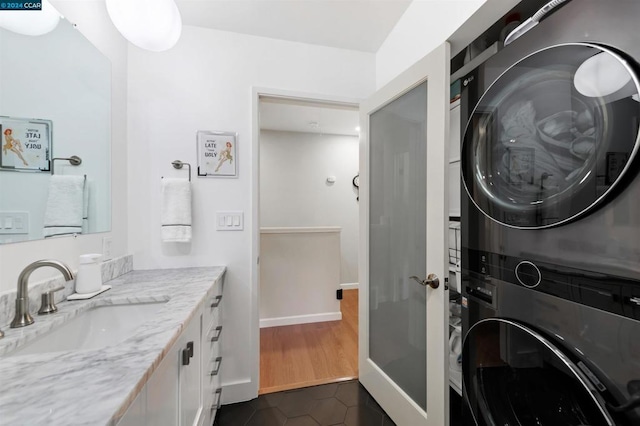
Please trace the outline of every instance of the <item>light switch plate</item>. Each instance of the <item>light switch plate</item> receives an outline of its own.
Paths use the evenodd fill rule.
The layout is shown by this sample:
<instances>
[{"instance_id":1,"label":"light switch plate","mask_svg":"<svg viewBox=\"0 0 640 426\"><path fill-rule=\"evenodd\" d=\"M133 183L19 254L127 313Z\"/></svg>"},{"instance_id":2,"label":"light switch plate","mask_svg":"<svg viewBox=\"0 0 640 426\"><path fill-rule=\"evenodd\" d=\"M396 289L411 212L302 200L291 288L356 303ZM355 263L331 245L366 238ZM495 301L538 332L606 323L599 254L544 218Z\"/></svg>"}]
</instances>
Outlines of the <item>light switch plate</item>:
<instances>
[{"instance_id":1,"label":"light switch plate","mask_svg":"<svg viewBox=\"0 0 640 426\"><path fill-rule=\"evenodd\" d=\"M216 230L221 231L241 231L244 227L243 212L239 211L223 211L219 212L216 212Z\"/></svg>"},{"instance_id":2,"label":"light switch plate","mask_svg":"<svg viewBox=\"0 0 640 426\"><path fill-rule=\"evenodd\" d=\"M29 212L0 212L0 235L19 234L29 234Z\"/></svg>"}]
</instances>

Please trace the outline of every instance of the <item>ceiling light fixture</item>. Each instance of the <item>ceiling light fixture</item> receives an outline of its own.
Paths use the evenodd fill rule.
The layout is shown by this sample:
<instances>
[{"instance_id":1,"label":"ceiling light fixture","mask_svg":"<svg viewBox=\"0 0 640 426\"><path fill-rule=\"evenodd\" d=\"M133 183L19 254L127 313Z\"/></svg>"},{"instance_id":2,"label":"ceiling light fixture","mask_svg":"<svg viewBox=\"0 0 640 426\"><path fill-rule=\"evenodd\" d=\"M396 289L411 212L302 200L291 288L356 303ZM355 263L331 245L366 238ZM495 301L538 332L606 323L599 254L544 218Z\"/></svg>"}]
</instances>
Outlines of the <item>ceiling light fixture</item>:
<instances>
[{"instance_id":1,"label":"ceiling light fixture","mask_svg":"<svg viewBox=\"0 0 640 426\"><path fill-rule=\"evenodd\" d=\"M47 0L42 0L41 5L41 10L30 10L32 11L21 10L11 11L3 10L0 16L0 27L4 28L15 33L31 36L36 36L43 35L52 31L56 28L62 16Z\"/></svg>"},{"instance_id":2,"label":"ceiling light fixture","mask_svg":"<svg viewBox=\"0 0 640 426\"><path fill-rule=\"evenodd\" d=\"M180 37L182 28L181 15L174 0L106 0L107 11L113 23L120 33L130 42L140 48L157 52L168 50L175 45Z\"/></svg>"},{"instance_id":3,"label":"ceiling light fixture","mask_svg":"<svg viewBox=\"0 0 640 426\"><path fill-rule=\"evenodd\" d=\"M358 132L360 132L360 128L358 125L356 128L355 126L355 131Z\"/></svg>"}]
</instances>

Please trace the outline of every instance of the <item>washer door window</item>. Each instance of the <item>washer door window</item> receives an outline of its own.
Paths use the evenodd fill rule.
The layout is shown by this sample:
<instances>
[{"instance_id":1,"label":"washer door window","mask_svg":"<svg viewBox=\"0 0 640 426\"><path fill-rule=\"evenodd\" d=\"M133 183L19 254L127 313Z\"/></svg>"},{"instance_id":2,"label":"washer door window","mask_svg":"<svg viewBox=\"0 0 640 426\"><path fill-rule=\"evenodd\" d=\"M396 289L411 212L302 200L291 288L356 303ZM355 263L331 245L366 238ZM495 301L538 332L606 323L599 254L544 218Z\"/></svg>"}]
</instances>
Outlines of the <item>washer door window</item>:
<instances>
[{"instance_id":1,"label":"washer door window","mask_svg":"<svg viewBox=\"0 0 640 426\"><path fill-rule=\"evenodd\" d=\"M533 54L512 66L493 83L478 103L467 125L462 148L462 171L464 185L472 201L489 218L514 228L545 228L565 223L591 210L622 180L638 150L638 130L640 123L639 82L625 58L612 50L592 44L580 43L551 47Z\"/></svg>"},{"instance_id":2,"label":"washer door window","mask_svg":"<svg viewBox=\"0 0 640 426\"><path fill-rule=\"evenodd\" d=\"M586 377L570 359L543 337L526 327L512 321L499 319L487 319L477 323L469 330L463 345L463 382L469 406L477 424L481 426L507 425L514 426L570 426L587 425L594 426L615 424L604 407L604 403Z\"/></svg>"}]
</instances>

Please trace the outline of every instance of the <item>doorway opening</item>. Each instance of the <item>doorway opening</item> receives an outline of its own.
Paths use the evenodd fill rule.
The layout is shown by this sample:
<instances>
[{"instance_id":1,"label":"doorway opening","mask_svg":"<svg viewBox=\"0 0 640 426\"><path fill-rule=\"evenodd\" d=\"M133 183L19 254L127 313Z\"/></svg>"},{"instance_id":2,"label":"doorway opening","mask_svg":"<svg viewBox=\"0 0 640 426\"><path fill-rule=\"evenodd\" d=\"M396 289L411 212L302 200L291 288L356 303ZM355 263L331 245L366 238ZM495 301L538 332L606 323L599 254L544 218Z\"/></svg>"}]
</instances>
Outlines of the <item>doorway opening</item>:
<instances>
[{"instance_id":1,"label":"doorway opening","mask_svg":"<svg viewBox=\"0 0 640 426\"><path fill-rule=\"evenodd\" d=\"M260 380L259 393L263 394L358 378L358 248L359 216L358 209L359 121L358 104L260 95L258 108L259 124L259 197L258 208L260 261L258 271L259 288L260 358L259 362Z\"/></svg>"}]
</instances>

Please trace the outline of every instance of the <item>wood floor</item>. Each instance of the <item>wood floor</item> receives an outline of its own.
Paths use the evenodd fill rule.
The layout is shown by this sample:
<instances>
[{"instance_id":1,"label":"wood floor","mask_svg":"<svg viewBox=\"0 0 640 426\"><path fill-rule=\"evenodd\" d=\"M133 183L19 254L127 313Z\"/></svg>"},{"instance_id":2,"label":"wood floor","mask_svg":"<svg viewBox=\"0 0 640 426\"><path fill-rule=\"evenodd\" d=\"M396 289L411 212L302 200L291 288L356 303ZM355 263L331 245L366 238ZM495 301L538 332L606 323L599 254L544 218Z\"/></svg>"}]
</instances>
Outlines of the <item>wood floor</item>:
<instances>
[{"instance_id":1,"label":"wood floor","mask_svg":"<svg viewBox=\"0 0 640 426\"><path fill-rule=\"evenodd\" d=\"M342 320L327 322L266 328L260 329L260 388L259 393L263 394L351 379L358 377L358 290L344 290L341 304Z\"/></svg>"}]
</instances>

